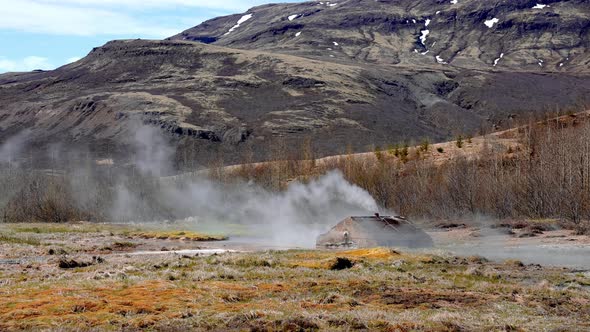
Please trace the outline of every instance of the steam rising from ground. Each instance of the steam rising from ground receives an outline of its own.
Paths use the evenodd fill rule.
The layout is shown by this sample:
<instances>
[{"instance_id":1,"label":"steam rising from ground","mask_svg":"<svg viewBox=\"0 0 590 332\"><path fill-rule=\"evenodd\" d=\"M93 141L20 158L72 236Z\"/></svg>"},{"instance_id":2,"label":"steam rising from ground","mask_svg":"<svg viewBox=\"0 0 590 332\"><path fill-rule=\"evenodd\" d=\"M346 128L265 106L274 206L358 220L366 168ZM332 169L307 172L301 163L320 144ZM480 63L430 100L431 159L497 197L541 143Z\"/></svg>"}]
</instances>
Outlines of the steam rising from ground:
<instances>
[{"instance_id":1,"label":"steam rising from ground","mask_svg":"<svg viewBox=\"0 0 590 332\"><path fill-rule=\"evenodd\" d=\"M379 210L375 200L364 190L347 182L339 171L333 171L306 184L294 182L284 192L271 192L255 185L243 183L239 184L223 185L203 179L190 182L180 190L175 189L168 191L167 197L178 204L178 208L195 217L190 220L203 221L214 221L220 225L246 225L249 233L275 245L313 247L317 236L347 216L371 214Z\"/></svg>"},{"instance_id":2,"label":"steam rising from ground","mask_svg":"<svg viewBox=\"0 0 590 332\"><path fill-rule=\"evenodd\" d=\"M171 171L172 167L170 161L174 155L174 151L169 145L161 133L160 129L150 126L142 125L134 122L131 127L133 128L134 135L131 142L131 148L136 152L135 160L135 164L139 171L146 175L150 175L161 176Z\"/></svg>"},{"instance_id":3,"label":"steam rising from ground","mask_svg":"<svg viewBox=\"0 0 590 332\"><path fill-rule=\"evenodd\" d=\"M372 214L378 211L378 206L369 193L357 186L350 184L339 171L333 171L306 184L294 182L283 192L270 191L252 183L238 182L223 184L208 179L204 177L190 180L162 181L157 199L173 218L186 218L196 223L195 229L199 229L199 224L217 224L222 233L227 228L239 225L247 228L246 233L275 245L311 247L315 245L315 237L347 216L358 214ZM145 176L160 175L173 168L170 162L173 151L157 128L137 125L130 145L136 150L135 161L138 170ZM112 212L114 218L119 219L134 206L142 208L142 197L126 186L120 186Z\"/></svg>"},{"instance_id":4,"label":"steam rising from ground","mask_svg":"<svg viewBox=\"0 0 590 332\"><path fill-rule=\"evenodd\" d=\"M284 191L272 191L250 182L233 179L227 184L204 177L171 180L160 176L174 173L173 163L174 150L160 129L137 122L131 122L126 144L131 155L133 167L130 172L129 167L107 166L108 172L104 169L86 167L86 161L78 166L72 161L61 160L85 154L66 149L66 144L55 145L51 150L51 162L59 160L69 168L64 173L63 179L72 193L71 198L82 211L90 209L108 221L123 222L127 221L148 222L170 220L186 220L198 231L213 224L217 232L232 235L230 230L241 229L240 234L258 238L262 242L275 245L311 247L315 245L315 237L348 216L372 214L378 211L378 206L369 193L357 186L350 184L339 171L334 171L306 183L294 182ZM26 140L28 132L24 131L0 145L0 163L15 163L20 155L26 155ZM24 172L36 172L32 169Z\"/></svg>"},{"instance_id":5,"label":"steam rising from ground","mask_svg":"<svg viewBox=\"0 0 590 332\"><path fill-rule=\"evenodd\" d=\"M0 163L14 164L17 160L27 142L28 130L24 130L9 138L4 142L0 146Z\"/></svg>"},{"instance_id":6,"label":"steam rising from ground","mask_svg":"<svg viewBox=\"0 0 590 332\"><path fill-rule=\"evenodd\" d=\"M212 231L224 234L250 237L260 247L272 245L282 247L313 247L317 236L348 216L355 215L372 215L380 208L368 192L346 181L342 173L334 170L307 183L294 182L284 191L271 191L251 182L235 181L224 183L211 180L205 177L178 178L158 178L164 174L170 174L174 169L171 162L174 150L158 128L137 124L127 142L135 166L131 174L127 168L114 166L81 167L67 159L60 163L74 168L63 172L73 198L81 209L96 210L108 221L162 222L166 220L179 220L183 225L170 225L197 231ZM583 262L588 252L588 246L570 247L541 248L535 243L511 247L506 246L507 236L489 228L494 221L481 216L474 218L472 226L479 226L481 236L474 241L459 241L438 247L465 254L480 254L494 258L520 257L526 261L577 266ZM42 169L27 168L25 162L30 156L27 149L29 131L25 130L0 144L0 165L26 173L44 175ZM16 172L2 172L0 180L13 184L11 188L3 184L0 200L3 204L17 194L27 178L12 178ZM52 161L76 157L76 151L64 150L66 144L57 144L48 149ZM59 172L47 177L53 180L62 180ZM85 151L77 154L86 156Z\"/></svg>"}]
</instances>

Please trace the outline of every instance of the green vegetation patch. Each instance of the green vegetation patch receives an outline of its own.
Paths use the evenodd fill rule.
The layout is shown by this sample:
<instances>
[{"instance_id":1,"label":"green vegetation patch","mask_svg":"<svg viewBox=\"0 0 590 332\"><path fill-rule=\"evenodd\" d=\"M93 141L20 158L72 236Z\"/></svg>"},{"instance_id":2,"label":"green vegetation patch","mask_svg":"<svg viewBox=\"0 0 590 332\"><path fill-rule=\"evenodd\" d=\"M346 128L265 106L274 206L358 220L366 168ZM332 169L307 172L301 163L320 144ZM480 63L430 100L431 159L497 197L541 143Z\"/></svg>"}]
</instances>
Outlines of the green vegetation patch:
<instances>
[{"instance_id":1,"label":"green vegetation patch","mask_svg":"<svg viewBox=\"0 0 590 332\"><path fill-rule=\"evenodd\" d=\"M41 242L37 239L30 237L21 237L13 236L6 234L0 234L0 243L19 244L31 245L36 246L41 245Z\"/></svg>"}]
</instances>

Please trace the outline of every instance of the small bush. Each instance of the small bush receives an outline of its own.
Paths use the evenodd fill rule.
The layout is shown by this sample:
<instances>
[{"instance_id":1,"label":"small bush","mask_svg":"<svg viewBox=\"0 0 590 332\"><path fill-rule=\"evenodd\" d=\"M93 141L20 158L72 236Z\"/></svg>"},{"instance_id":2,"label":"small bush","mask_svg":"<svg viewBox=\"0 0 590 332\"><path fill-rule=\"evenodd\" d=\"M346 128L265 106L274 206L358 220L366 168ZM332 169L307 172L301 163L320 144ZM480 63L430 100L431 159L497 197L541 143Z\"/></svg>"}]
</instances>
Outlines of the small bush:
<instances>
[{"instance_id":1,"label":"small bush","mask_svg":"<svg viewBox=\"0 0 590 332\"><path fill-rule=\"evenodd\" d=\"M399 147L396 143L396 145L390 145L387 150L388 154L392 155L396 157L400 156L399 155Z\"/></svg>"},{"instance_id":2,"label":"small bush","mask_svg":"<svg viewBox=\"0 0 590 332\"><path fill-rule=\"evenodd\" d=\"M380 147L378 146L376 146L374 150L374 152L375 156L378 161L383 161L384 157L383 153Z\"/></svg>"},{"instance_id":3,"label":"small bush","mask_svg":"<svg viewBox=\"0 0 590 332\"><path fill-rule=\"evenodd\" d=\"M406 142L400 152L400 157L402 161L404 163L408 161L409 151L409 147L407 143Z\"/></svg>"},{"instance_id":4,"label":"small bush","mask_svg":"<svg viewBox=\"0 0 590 332\"><path fill-rule=\"evenodd\" d=\"M459 135L456 140L456 146L461 149L464 145L463 139L462 135Z\"/></svg>"},{"instance_id":5,"label":"small bush","mask_svg":"<svg viewBox=\"0 0 590 332\"><path fill-rule=\"evenodd\" d=\"M429 148L430 143L428 139L424 139L421 144L420 147L420 151L425 152L426 152L430 149Z\"/></svg>"}]
</instances>

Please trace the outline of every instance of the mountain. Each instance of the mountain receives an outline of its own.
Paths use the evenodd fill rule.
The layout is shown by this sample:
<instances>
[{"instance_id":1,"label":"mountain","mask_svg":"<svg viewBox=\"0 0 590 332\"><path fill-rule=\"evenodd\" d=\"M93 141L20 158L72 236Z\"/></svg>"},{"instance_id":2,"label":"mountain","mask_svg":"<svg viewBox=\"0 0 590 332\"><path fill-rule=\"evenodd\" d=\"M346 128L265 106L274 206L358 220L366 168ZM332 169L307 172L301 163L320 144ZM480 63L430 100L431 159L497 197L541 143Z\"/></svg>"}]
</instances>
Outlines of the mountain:
<instances>
[{"instance_id":1,"label":"mountain","mask_svg":"<svg viewBox=\"0 0 590 332\"><path fill-rule=\"evenodd\" d=\"M259 50L289 54L331 62L430 67L440 63L466 69L568 72L588 71L590 60L589 18L590 8L588 1L544 1L542 5L534 1L492 1L458 0L454 1L410 0L350 0L335 2L311 2L262 6L251 9L247 13L216 18L174 36L171 40L190 40L233 48Z\"/></svg>"},{"instance_id":2,"label":"mountain","mask_svg":"<svg viewBox=\"0 0 590 332\"><path fill-rule=\"evenodd\" d=\"M227 162L238 162L248 153L255 160L268 159L268 152L278 145L296 149L304 138L311 138L319 155L342 153L348 146L357 151L372 149L371 144L382 145L425 138L440 141L455 135L508 126L512 118L559 109L578 107L590 101L590 6L587 0L544 1L541 5L534 1L422 0L346 0L263 5L247 12L213 19L164 40L127 40L113 41L95 49L82 60L55 70L0 75L0 140L26 128L38 149L54 142L88 146L100 156L124 155L136 128L134 120L159 127L178 148L203 164L221 156Z\"/></svg>"}]
</instances>

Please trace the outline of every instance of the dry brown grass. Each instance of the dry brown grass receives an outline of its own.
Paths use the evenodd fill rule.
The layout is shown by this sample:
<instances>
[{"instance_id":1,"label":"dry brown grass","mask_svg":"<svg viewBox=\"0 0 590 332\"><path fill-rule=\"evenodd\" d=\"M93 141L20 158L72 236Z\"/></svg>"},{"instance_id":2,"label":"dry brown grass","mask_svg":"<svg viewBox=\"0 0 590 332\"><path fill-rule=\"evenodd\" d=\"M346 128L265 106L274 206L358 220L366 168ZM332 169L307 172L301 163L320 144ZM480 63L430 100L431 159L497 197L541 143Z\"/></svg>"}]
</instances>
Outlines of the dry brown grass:
<instances>
[{"instance_id":1,"label":"dry brown grass","mask_svg":"<svg viewBox=\"0 0 590 332\"><path fill-rule=\"evenodd\" d=\"M482 260L403 253L384 248L339 251L305 251L234 253L208 257L107 257L104 264L69 271L55 270L39 264L39 273L33 267L24 279L19 269L4 274L7 284L0 288L0 330L24 329L75 330L96 329L167 330L342 330L359 329L383 331L422 331L445 330L450 327L468 330L496 330L508 325L527 330L563 327L590 327L590 292L582 289L557 289L565 281L579 286L590 282L586 276L566 273L562 270L489 263ZM344 256L356 263L352 268L335 272L322 263ZM125 277L95 280L92 276L101 271L117 270L125 266ZM493 269L498 276L466 272L469 268Z\"/></svg>"}]
</instances>

